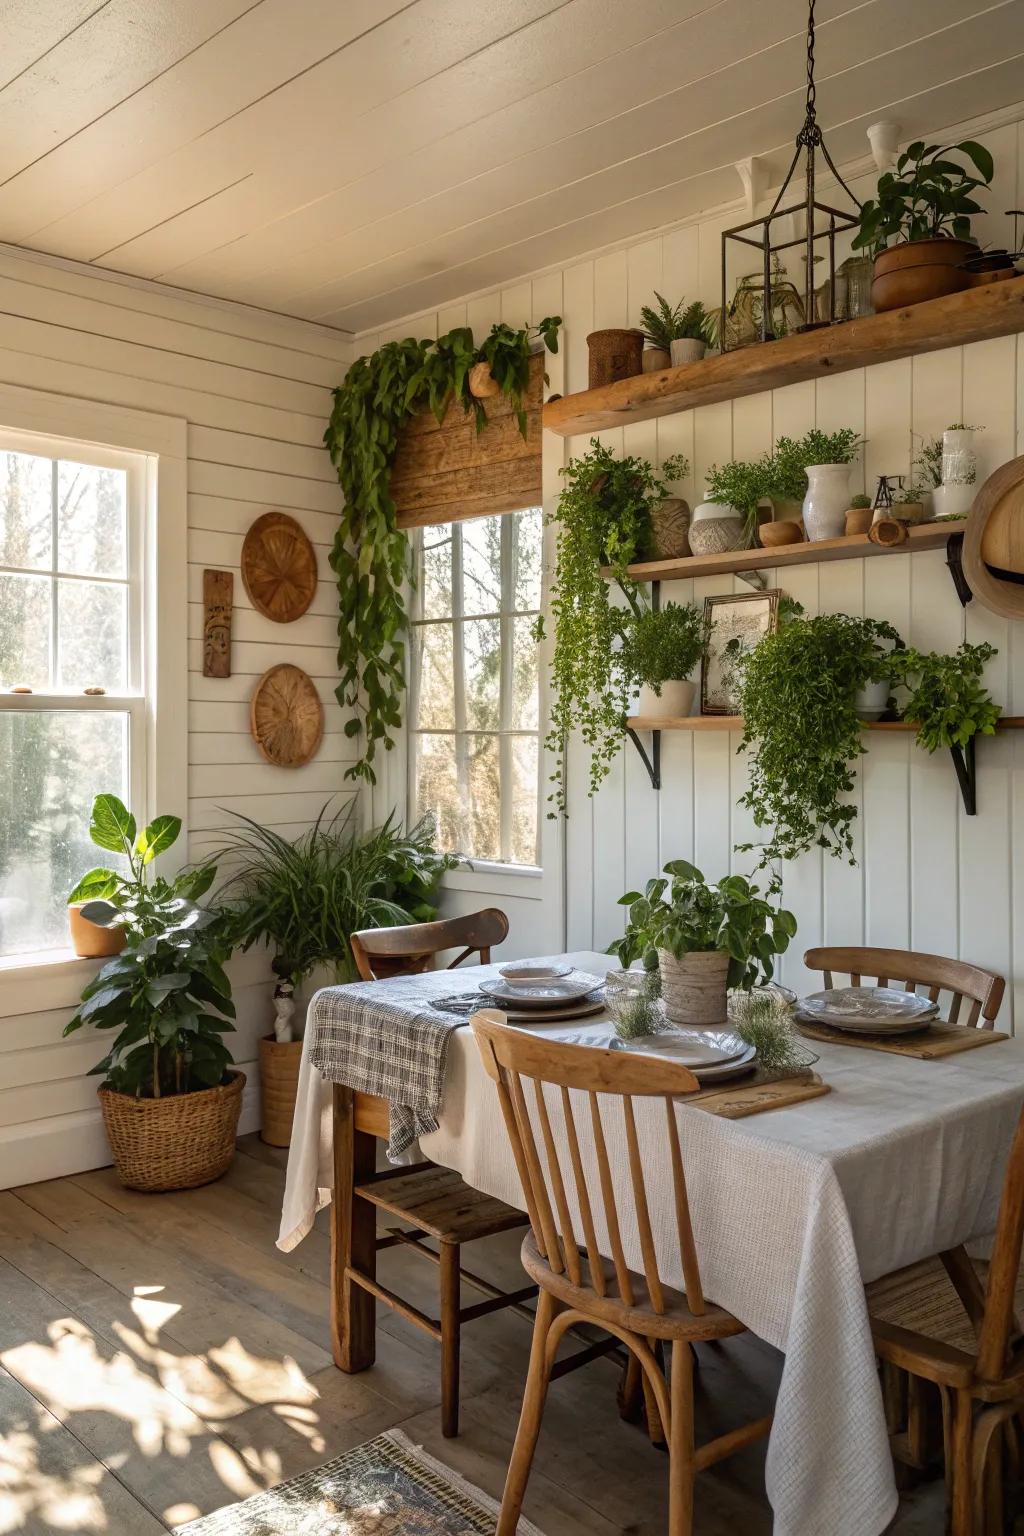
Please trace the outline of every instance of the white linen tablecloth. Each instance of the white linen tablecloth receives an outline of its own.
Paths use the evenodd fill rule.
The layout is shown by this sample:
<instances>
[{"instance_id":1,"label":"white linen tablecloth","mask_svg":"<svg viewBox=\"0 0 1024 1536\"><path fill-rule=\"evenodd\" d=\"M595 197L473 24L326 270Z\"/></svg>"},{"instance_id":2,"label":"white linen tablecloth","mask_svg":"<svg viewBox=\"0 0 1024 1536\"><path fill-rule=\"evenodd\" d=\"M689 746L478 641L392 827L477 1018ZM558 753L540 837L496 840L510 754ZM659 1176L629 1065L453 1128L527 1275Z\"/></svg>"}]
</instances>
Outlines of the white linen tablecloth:
<instances>
[{"instance_id":1,"label":"white linen tablecloth","mask_svg":"<svg viewBox=\"0 0 1024 1536\"><path fill-rule=\"evenodd\" d=\"M864 1282L961 1242L986 1236L994 1227L1005 1163L1024 1095L1024 1042L1006 1041L934 1062L821 1044L819 1070L833 1090L822 1098L736 1122L681 1105L678 1111L692 1216L705 1291L786 1356L768 1450L767 1485L778 1536L877 1536L894 1516L897 1499L863 1291ZM485 1073L470 1029L460 1029L451 1039L439 1129L420 1143L425 1156L458 1170L472 1186L522 1207L524 1202L491 1082ZM279 1246L287 1250L300 1241L331 1194L331 1092L308 1061L308 1041L303 1053ZM681 1277L660 1103L647 1115L636 1109L659 1260L665 1281L679 1286ZM468 989L493 966L418 977L427 996ZM608 1113L605 1129L612 1161L629 1180L620 1116ZM565 957L584 970L607 970L609 959L589 952ZM628 1260L641 1268L636 1235L623 1232Z\"/></svg>"}]
</instances>

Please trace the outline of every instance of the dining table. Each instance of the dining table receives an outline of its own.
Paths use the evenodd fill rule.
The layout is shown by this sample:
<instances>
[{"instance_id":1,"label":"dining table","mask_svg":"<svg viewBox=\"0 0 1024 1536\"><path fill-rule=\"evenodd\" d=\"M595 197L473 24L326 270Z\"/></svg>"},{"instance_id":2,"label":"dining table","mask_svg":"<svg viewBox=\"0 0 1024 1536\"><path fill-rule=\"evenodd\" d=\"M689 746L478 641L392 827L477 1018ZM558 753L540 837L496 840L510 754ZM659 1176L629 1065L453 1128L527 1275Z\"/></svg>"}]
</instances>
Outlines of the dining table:
<instances>
[{"instance_id":1,"label":"dining table","mask_svg":"<svg viewBox=\"0 0 1024 1536\"><path fill-rule=\"evenodd\" d=\"M784 1356L766 1462L766 1487L778 1536L878 1536L896 1514L897 1494L864 1288L872 1280L959 1244L983 1242L994 1230L1006 1162L1024 1097L1024 1043L1008 1037L956 1055L928 1060L843 1044L812 1042L828 1094L740 1119L723 1118L681 1098L676 1104L691 1215L705 1293ZM365 1290L341 1283L347 1261L373 1269L375 1240L374 1207L353 1196L354 1185L375 1169L379 1140L389 1138L388 1102L325 1078L314 1065L319 993L307 1017L278 1247L291 1250L309 1232L319 1208L332 1204L332 1337L335 1360L343 1371L365 1370L374 1359L374 1300ZM525 1203L492 1081L487 1077L467 1018L447 1036L437 1128L419 1138L422 1156L457 1171L473 1187L523 1210ZM648 1176L650 1213L662 1276L671 1285L683 1283L662 1106L636 1103L638 1134ZM371 984L374 999L421 1003L475 990L498 970L493 964L398 977ZM609 1019L599 1016L571 1024L530 1026L561 1038L570 1032L582 1047L608 1038ZM615 963L607 955L586 951L550 957L602 978ZM610 1127L608 1156L628 1180L627 1147ZM642 1264L638 1236L623 1231L627 1260L636 1269Z\"/></svg>"}]
</instances>

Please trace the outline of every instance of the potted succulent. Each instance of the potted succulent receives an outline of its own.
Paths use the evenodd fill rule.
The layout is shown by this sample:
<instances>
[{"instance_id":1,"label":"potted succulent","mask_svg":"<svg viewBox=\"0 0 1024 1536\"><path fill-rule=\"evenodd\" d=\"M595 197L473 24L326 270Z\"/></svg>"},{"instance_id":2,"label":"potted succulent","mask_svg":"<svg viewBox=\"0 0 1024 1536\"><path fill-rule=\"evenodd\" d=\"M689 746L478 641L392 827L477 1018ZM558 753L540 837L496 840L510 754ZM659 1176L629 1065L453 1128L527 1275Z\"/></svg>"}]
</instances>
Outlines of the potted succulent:
<instances>
[{"instance_id":1,"label":"potted succulent","mask_svg":"<svg viewBox=\"0 0 1024 1536\"><path fill-rule=\"evenodd\" d=\"M774 453L768 461L769 495L789 499L799 492L802 497L802 519L808 541L816 541L840 537L845 533L846 513L850 506L849 485L849 466L856 456L862 440L852 428L845 428L831 434L814 428L798 441L785 436L779 438Z\"/></svg>"},{"instance_id":2,"label":"potted succulent","mask_svg":"<svg viewBox=\"0 0 1024 1536\"><path fill-rule=\"evenodd\" d=\"M751 547L756 533L758 505L768 494L768 459L764 456L753 462L731 461L721 466L713 464L706 477L708 499L695 508L691 518L689 540L693 554L708 555Z\"/></svg>"},{"instance_id":3,"label":"potted succulent","mask_svg":"<svg viewBox=\"0 0 1024 1536\"><path fill-rule=\"evenodd\" d=\"M619 662L629 683L639 689L638 714L649 719L686 718L692 714L695 685L689 678L700 662L704 646L705 628L703 612L692 604L681 605L669 602L659 611L648 610L625 619Z\"/></svg>"},{"instance_id":4,"label":"potted succulent","mask_svg":"<svg viewBox=\"0 0 1024 1536\"><path fill-rule=\"evenodd\" d=\"M850 535L862 535L867 533L873 520L874 510L870 497L863 494L858 494L851 497L845 519L845 534Z\"/></svg>"},{"instance_id":5,"label":"potted succulent","mask_svg":"<svg viewBox=\"0 0 1024 1536\"><path fill-rule=\"evenodd\" d=\"M713 334L710 317L700 300L687 304L682 299L674 306L669 305L666 299L656 291L657 310L645 305L641 309L644 336L656 353L667 353L672 366L677 367L702 359ZM648 364L645 352L643 364L644 371L654 371L669 364L660 362Z\"/></svg>"},{"instance_id":6,"label":"potted succulent","mask_svg":"<svg viewBox=\"0 0 1024 1536\"><path fill-rule=\"evenodd\" d=\"M238 824L215 854L233 869L218 894L226 903L225 922L232 944L244 951L257 943L267 943L273 951L272 967L278 979L274 992L275 1032L260 1038L261 1138L273 1146L289 1145L302 1042L294 1032L295 992L322 968L335 983L357 979L350 943L350 933L365 928L432 920L437 914L434 899L441 875L461 862L456 856L437 852L433 819L426 817L405 832L392 814L381 827L360 833L351 807L330 815L328 802L308 829L292 842L240 813L231 813Z\"/></svg>"},{"instance_id":7,"label":"potted succulent","mask_svg":"<svg viewBox=\"0 0 1024 1536\"><path fill-rule=\"evenodd\" d=\"M972 281L963 264L978 252L971 234L971 216L983 210L971 194L990 185L995 170L991 154L984 146L970 139L950 146L928 145L918 139L899 156L894 171L888 171L879 179L876 197L862 204L859 230L852 244L874 256L874 277L871 294L874 310L881 312L921 302L961 290ZM966 158L971 168L953 158L954 154Z\"/></svg>"},{"instance_id":8,"label":"potted succulent","mask_svg":"<svg viewBox=\"0 0 1024 1536\"><path fill-rule=\"evenodd\" d=\"M551 598L554 633L551 726L545 744L558 762L549 799L552 815L565 811L565 787L561 766L566 742L577 732L590 750L590 791L597 792L622 744L630 693L618 653L625 613L611 601L610 585L615 585L634 615L644 610L638 587L626 568L646 555L651 536L652 512L666 499L668 483L686 474L686 459L670 457L658 470L638 455L618 458L595 437L587 453L572 459L561 471L564 481L557 508L550 520L556 530L556 556ZM538 619L533 632L538 644L545 636L544 618ZM602 567L610 567L610 582L602 574Z\"/></svg>"},{"instance_id":9,"label":"potted succulent","mask_svg":"<svg viewBox=\"0 0 1024 1536\"><path fill-rule=\"evenodd\" d=\"M127 1187L148 1190L185 1189L208 1183L222 1174L232 1161L245 1076L234 1070L222 1035L234 1028L230 983L222 967L228 951L220 914L196 905L216 876L212 863L189 870L168 881L152 872L153 861L176 842L181 824L177 817L160 816L139 832L134 817L116 796L100 794L94 803L90 833L97 846L119 856L125 869L96 868L83 877L74 894L85 901L83 915L92 923L121 929L126 937L123 951L107 961L87 987L64 1035L86 1026L119 1031L108 1053L92 1071L105 1075L98 1096L118 1175Z\"/></svg>"},{"instance_id":10,"label":"potted succulent","mask_svg":"<svg viewBox=\"0 0 1024 1536\"><path fill-rule=\"evenodd\" d=\"M792 914L766 901L755 885L739 875L729 875L709 887L701 871L684 859L665 864L662 878L648 881L643 893L632 891L622 896L619 904L630 907L625 935L609 948L626 968L639 958L648 970L659 969L666 1017L673 1023L690 1027L720 1026L727 1020L727 989L746 989L774 975L774 956L784 953L798 926Z\"/></svg>"}]
</instances>

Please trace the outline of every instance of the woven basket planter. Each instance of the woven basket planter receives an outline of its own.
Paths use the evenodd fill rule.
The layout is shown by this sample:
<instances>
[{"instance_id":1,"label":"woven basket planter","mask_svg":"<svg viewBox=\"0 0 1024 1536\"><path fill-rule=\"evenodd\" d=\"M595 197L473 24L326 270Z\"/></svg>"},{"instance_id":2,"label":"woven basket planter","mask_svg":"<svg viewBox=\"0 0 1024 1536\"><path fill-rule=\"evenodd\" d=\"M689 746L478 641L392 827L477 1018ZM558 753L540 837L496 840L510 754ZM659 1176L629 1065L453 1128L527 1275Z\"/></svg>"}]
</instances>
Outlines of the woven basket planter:
<instances>
[{"instance_id":1,"label":"woven basket planter","mask_svg":"<svg viewBox=\"0 0 1024 1536\"><path fill-rule=\"evenodd\" d=\"M588 385L591 390L622 379L640 375L643 369L644 335L639 329L600 329L587 335L588 355Z\"/></svg>"},{"instance_id":2,"label":"woven basket planter","mask_svg":"<svg viewBox=\"0 0 1024 1536\"><path fill-rule=\"evenodd\" d=\"M688 1027L721 1027L727 1022L727 979L730 957L723 952L691 953L678 960L668 951L658 950L664 1007L670 1023Z\"/></svg>"},{"instance_id":3,"label":"woven basket planter","mask_svg":"<svg viewBox=\"0 0 1024 1536\"><path fill-rule=\"evenodd\" d=\"M113 1154L117 1175L126 1187L151 1192L189 1189L204 1185L220 1177L233 1161L245 1074L235 1071L227 1084L194 1092L155 1099L137 1097L101 1087L98 1092L106 1132Z\"/></svg>"},{"instance_id":4,"label":"woven basket planter","mask_svg":"<svg viewBox=\"0 0 1024 1536\"><path fill-rule=\"evenodd\" d=\"M273 1034L259 1039L260 1090L261 1094L261 1140L272 1146L288 1147L290 1143L302 1048L302 1039L280 1043Z\"/></svg>"}]
</instances>

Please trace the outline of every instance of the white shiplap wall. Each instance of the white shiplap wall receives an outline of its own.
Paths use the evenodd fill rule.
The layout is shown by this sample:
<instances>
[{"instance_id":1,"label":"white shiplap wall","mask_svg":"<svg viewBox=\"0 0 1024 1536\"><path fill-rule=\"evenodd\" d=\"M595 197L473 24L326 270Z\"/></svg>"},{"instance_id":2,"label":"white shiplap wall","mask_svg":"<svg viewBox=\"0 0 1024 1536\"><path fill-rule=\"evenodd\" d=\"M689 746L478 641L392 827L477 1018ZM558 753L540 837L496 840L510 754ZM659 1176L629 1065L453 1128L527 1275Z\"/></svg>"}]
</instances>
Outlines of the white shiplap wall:
<instances>
[{"instance_id":1,"label":"white shiplap wall","mask_svg":"<svg viewBox=\"0 0 1024 1536\"><path fill-rule=\"evenodd\" d=\"M321 442L333 387L343 375L353 349L343 333L219 302L196 300L144 283L119 281L0 248L0 382L183 418L188 436L188 552L189 718L175 726L188 731L190 855L196 857L218 837L232 808L292 834L307 825L328 796L347 789L342 774L352 750L342 733L344 717L334 698L337 604L327 557L341 502L337 481ZM0 973L0 1188L109 1162L95 1099L96 1079L84 1075L103 1052L99 1041L84 1034L61 1040L72 1002L92 968L82 961L42 972ZM316 546L322 580L310 612L291 626L278 626L254 612L238 575L243 535L254 519L271 508L285 509L300 522ZM248 733L248 702L258 674L279 661L295 661L315 678L327 711L324 743L313 763L298 771L277 769L262 761ZM256 1039L269 1027L269 993L265 960L252 954L231 963L240 1025L230 1044L248 1079L243 1125L257 1124ZM224 681L201 675L202 571L207 565L235 571L232 676Z\"/></svg>"},{"instance_id":2,"label":"white shiplap wall","mask_svg":"<svg viewBox=\"0 0 1024 1536\"><path fill-rule=\"evenodd\" d=\"M857 868L811 853L786 869L784 900L799 917L800 935L782 973L797 988L811 980L799 960L805 948L823 942L880 943L957 955L992 966L1012 980L1000 1022L1024 1016L1024 740L1014 733L979 744L979 815L964 816L948 754L929 757L905 737L873 736L858 776ZM854 491L882 472L908 472L914 433L934 436L954 420L985 426L978 439L981 477L1024 448L1024 340L1008 337L863 370L603 433L610 447L660 461L679 451L690 457L691 475L682 492L699 501L706 469L715 461L757 455L780 435L851 425L867 436L863 464L854 471ZM665 733L662 739L662 792L656 794L628 742L595 801L586 799L587 761L578 743L569 749L570 815L551 858L564 861L564 934L569 949L603 948L622 930L617 898L676 856L692 857L711 879L751 863L732 851L754 831L738 801L746 783L738 735ZM565 322L565 377L550 386L567 393L587 388L587 332L597 327L635 324L653 289L717 303L721 228L738 219L735 207L438 312L356 340L362 352L390 336L431 331L560 312ZM789 569L782 585L808 612L837 611L888 618L916 646L953 649L962 638L990 640L1000 652L988 671L989 686L1008 713L1024 713L1024 625L1000 620L976 603L962 611L939 551ZM997 159L997 177L989 202L998 211L1018 204L1022 125L1013 120L978 131ZM514 921L508 947L520 953L552 949L559 916L551 901L530 909L515 896L506 903ZM734 577L665 584L663 598L684 601L747 588ZM562 457L585 451L587 439L561 440L545 436L546 503L551 507ZM1000 215L978 225L983 241L1008 245L1013 232ZM853 190L865 198L874 179L861 176ZM965 137L964 126L936 137Z\"/></svg>"}]
</instances>

